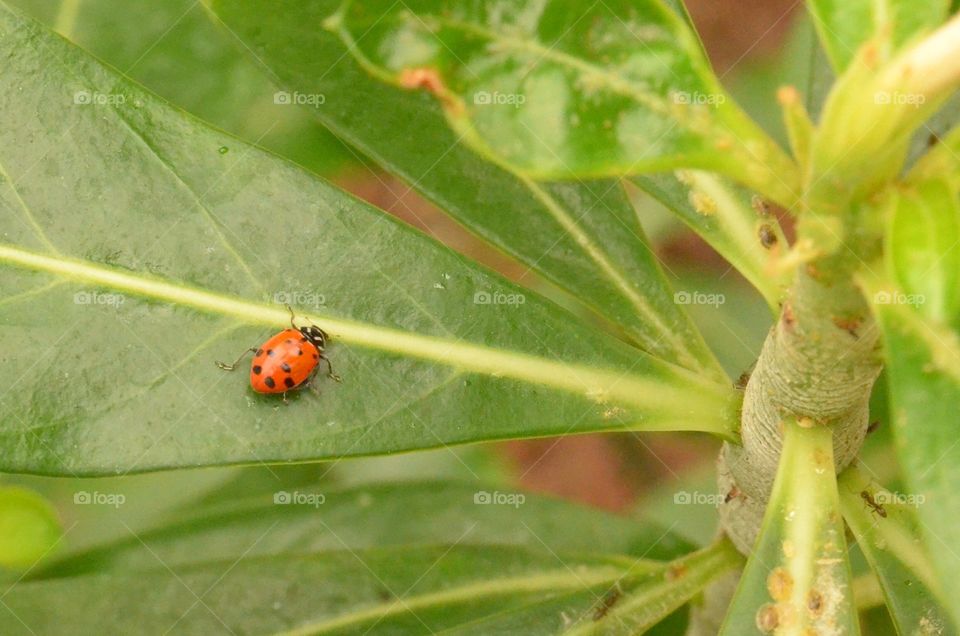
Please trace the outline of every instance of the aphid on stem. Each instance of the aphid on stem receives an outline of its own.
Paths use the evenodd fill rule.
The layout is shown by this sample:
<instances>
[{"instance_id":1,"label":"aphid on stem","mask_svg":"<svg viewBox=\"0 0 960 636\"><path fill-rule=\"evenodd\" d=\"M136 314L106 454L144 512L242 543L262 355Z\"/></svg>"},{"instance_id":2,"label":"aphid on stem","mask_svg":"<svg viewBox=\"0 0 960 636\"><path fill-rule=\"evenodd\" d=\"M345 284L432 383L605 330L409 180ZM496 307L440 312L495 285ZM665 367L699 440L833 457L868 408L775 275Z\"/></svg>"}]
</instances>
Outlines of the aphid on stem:
<instances>
[{"instance_id":1,"label":"aphid on stem","mask_svg":"<svg viewBox=\"0 0 960 636\"><path fill-rule=\"evenodd\" d=\"M866 490L860 492L860 496L868 507L872 509L872 511L883 518L887 518L887 513L883 506L877 502L871 493Z\"/></svg>"}]
</instances>

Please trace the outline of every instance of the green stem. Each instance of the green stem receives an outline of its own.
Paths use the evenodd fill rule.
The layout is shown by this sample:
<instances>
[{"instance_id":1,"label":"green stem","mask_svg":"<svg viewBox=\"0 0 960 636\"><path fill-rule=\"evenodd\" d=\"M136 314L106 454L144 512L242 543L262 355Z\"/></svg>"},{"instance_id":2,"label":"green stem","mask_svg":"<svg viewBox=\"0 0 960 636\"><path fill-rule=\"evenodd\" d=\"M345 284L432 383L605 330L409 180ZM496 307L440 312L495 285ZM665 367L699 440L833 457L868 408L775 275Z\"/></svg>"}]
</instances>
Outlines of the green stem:
<instances>
[{"instance_id":1,"label":"green stem","mask_svg":"<svg viewBox=\"0 0 960 636\"><path fill-rule=\"evenodd\" d=\"M830 426L833 430L835 466L838 472L848 465L858 453L865 435L869 417L868 404L873 384L881 369L877 350L879 333L862 296L850 277L840 274L828 278L809 266L801 269L776 325L771 329L746 389L741 419L742 445L725 444L720 455L718 480L721 492L732 495L720 507L721 527L743 554L749 553L756 539L779 463L783 439L782 422L789 416L814 426Z\"/></svg>"}]
</instances>

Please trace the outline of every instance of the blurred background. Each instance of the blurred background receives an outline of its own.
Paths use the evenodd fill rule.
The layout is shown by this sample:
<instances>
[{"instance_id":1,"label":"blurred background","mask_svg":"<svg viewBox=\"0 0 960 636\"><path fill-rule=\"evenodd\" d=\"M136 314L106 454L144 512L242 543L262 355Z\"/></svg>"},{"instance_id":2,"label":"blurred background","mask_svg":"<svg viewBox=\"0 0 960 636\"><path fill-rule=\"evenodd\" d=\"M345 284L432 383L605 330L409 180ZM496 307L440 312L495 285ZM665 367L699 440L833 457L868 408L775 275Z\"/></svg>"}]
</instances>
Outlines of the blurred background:
<instances>
[{"instance_id":1,"label":"blurred background","mask_svg":"<svg viewBox=\"0 0 960 636\"><path fill-rule=\"evenodd\" d=\"M489 482L544 493L626 515L654 519L697 542L705 542L715 533L716 513L712 504L674 505L677 492L714 493L713 464L719 445L704 435L624 433L479 445L387 457L293 466L217 468L87 480L59 479L6 475L3 481L28 487L52 501L66 534L58 550L70 553L99 545L155 523L175 512L218 497L275 491L318 482L347 486L372 481L438 477ZM274 86L230 34L213 23L200 3L185 0L11 0L18 6L172 103L221 128L293 160L461 252L523 284L541 289L522 266L489 248L412 191L407 184L378 170L374 164L326 132L308 111L273 103ZM779 85L792 84L808 92L815 39L799 0L689 0L689 9L719 76L738 101L779 141L785 141L774 96ZM733 379L752 366L772 319L762 299L720 257L657 204L639 192L631 191L640 219L675 287L723 294L723 305L693 305L694 318ZM79 505L73 500L79 491L124 494L122 505ZM890 475L893 461L880 456L872 461L876 474ZM883 426L871 441L871 453L882 453Z\"/></svg>"}]
</instances>

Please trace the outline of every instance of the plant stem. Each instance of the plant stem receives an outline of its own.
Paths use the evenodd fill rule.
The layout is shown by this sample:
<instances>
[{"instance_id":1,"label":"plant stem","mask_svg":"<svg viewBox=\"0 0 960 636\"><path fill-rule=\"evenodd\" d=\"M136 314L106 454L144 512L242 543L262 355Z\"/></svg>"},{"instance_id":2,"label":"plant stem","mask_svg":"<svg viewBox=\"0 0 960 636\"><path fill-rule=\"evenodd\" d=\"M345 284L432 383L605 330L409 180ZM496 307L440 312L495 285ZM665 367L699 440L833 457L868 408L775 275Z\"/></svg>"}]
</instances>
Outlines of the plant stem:
<instances>
[{"instance_id":1,"label":"plant stem","mask_svg":"<svg viewBox=\"0 0 960 636\"><path fill-rule=\"evenodd\" d=\"M755 542L780 459L783 418L793 416L813 426L829 426L833 428L835 465L838 472L852 461L862 445L869 419L868 404L872 386L882 367L877 353L878 331L860 292L849 277L840 275L828 280L812 266L801 267L776 325L771 329L745 392L741 421L742 446L726 443L720 453L718 478L721 493L731 495L720 507L721 527L742 553L748 554Z\"/></svg>"},{"instance_id":2,"label":"plant stem","mask_svg":"<svg viewBox=\"0 0 960 636\"><path fill-rule=\"evenodd\" d=\"M750 554L757 539L778 467L783 444L783 421L790 416L807 426L828 426L832 428L835 468L838 473L854 459L862 446L869 420L868 404L872 388L881 368L878 350L879 332L862 295L850 274L854 264L847 254L800 267L776 325L771 329L746 388L741 417L741 445L725 442L718 460L718 487L725 500L720 506L720 529L744 555ZM720 579L705 591L705 603L693 611L688 635L706 634L721 623L736 586L729 579Z\"/></svg>"}]
</instances>

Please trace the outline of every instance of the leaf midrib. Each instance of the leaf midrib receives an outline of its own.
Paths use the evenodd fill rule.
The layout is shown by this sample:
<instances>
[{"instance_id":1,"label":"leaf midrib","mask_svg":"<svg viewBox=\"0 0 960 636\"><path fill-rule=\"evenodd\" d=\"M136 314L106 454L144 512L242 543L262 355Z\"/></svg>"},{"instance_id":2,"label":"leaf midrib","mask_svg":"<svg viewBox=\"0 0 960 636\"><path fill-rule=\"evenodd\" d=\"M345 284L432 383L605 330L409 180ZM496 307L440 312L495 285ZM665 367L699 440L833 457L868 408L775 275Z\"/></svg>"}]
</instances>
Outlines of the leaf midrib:
<instances>
[{"instance_id":1,"label":"leaf midrib","mask_svg":"<svg viewBox=\"0 0 960 636\"><path fill-rule=\"evenodd\" d=\"M608 368L598 368L549 360L526 353L420 334L339 318L309 314L305 316L320 323L340 341L367 348L400 354L443 364L461 370L529 382L583 395L601 405L613 400L646 409L663 410L674 415L697 419L694 430L705 430L732 438L735 422L730 416L734 409L736 394L731 388L676 366L639 353L662 374L662 378L646 378ZM141 274L134 274L76 259L45 255L0 243L0 262L130 293L142 297L168 301L205 312L238 318L249 324L281 325L290 320L286 309L224 295Z\"/></svg>"},{"instance_id":2,"label":"leaf midrib","mask_svg":"<svg viewBox=\"0 0 960 636\"><path fill-rule=\"evenodd\" d=\"M343 628L349 625L358 624L437 606L476 601L480 599L491 599L516 594L571 590L586 591L594 587L611 584L619 580L624 575L620 569L611 567L595 567L574 572L568 569L547 573L527 576L494 578L441 591L421 594L399 599L391 603L378 604L365 610L359 610L331 619L301 626L293 630L278 633L274 636L313 636Z\"/></svg>"}]
</instances>

